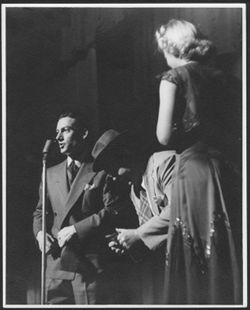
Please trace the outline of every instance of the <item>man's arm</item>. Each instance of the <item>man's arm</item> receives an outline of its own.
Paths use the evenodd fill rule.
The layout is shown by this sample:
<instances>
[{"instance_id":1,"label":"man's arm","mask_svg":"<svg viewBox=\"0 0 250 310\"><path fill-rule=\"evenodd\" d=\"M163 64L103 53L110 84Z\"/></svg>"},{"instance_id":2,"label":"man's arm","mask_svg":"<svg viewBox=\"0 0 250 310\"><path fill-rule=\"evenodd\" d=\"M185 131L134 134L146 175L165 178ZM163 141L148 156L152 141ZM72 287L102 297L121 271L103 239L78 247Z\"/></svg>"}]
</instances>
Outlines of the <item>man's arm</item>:
<instances>
[{"instance_id":1,"label":"man's arm","mask_svg":"<svg viewBox=\"0 0 250 310\"><path fill-rule=\"evenodd\" d=\"M138 227L138 221L137 216L132 203L130 199L129 194L130 187L126 183L126 189L124 183L122 187L118 188L121 184L118 186L113 184L110 176L106 176L102 192L102 201L103 207L100 211L95 213L91 215L79 222L74 224L74 229L69 228L70 231L75 229L75 232L81 241L85 241L89 236L99 232L104 233L102 234L110 233L110 231L115 231L115 228L124 226L124 224L128 227Z\"/></svg>"},{"instance_id":2,"label":"man's arm","mask_svg":"<svg viewBox=\"0 0 250 310\"><path fill-rule=\"evenodd\" d=\"M42 182L41 181L39 188L39 199L35 210L33 213L33 232L36 239L38 243L38 245L41 251L42 251L43 245L42 223L42 190L43 190L42 186ZM46 232L46 253L49 251L54 241L54 239L51 235ZM47 196L46 197L46 205L48 209L50 205L50 202Z\"/></svg>"},{"instance_id":3,"label":"man's arm","mask_svg":"<svg viewBox=\"0 0 250 310\"><path fill-rule=\"evenodd\" d=\"M114 231L118 224L123 213L124 209L128 208L128 204L130 203L129 196L128 199L119 201L119 200L112 202L97 213L90 216L79 222L74 225L76 232L78 236L82 241L88 238L88 236L95 233L100 230L103 234L107 233L112 230Z\"/></svg>"},{"instance_id":4,"label":"man's arm","mask_svg":"<svg viewBox=\"0 0 250 310\"><path fill-rule=\"evenodd\" d=\"M151 250L154 250L161 246L167 240L169 224L170 212L170 207L166 207L161 211L160 215L157 215L153 217L145 223L136 229L137 233L146 246Z\"/></svg>"},{"instance_id":5,"label":"man's arm","mask_svg":"<svg viewBox=\"0 0 250 310\"><path fill-rule=\"evenodd\" d=\"M41 232L42 230L42 183L41 181L39 188L39 198L35 211L33 213L33 231L35 238L40 230Z\"/></svg>"}]
</instances>

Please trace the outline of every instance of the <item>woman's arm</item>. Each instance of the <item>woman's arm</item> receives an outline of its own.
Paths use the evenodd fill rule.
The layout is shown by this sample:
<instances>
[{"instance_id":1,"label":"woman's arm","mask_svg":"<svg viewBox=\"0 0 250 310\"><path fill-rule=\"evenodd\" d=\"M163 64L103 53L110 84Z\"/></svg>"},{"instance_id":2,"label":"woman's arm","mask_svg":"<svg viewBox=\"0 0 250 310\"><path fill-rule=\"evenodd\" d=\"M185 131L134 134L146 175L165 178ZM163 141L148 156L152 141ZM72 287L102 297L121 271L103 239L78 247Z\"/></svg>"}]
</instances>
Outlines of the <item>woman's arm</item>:
<instances>
[{"instance_id":1,"label":"woman's arm","mask_svg":"<svg viewBox=\"0 0 250 310\"><path fill-rule=\"evenodd\" d=\"M173 115L176 92L177 88L175 84L167 81L166 80L162 80L160 84L159 95L160 99L160 103L158 116L157 127L156 133L158 141L163 145L167 145L170 139L172 133L172 129Z\"/></svg>"}]
</instances>

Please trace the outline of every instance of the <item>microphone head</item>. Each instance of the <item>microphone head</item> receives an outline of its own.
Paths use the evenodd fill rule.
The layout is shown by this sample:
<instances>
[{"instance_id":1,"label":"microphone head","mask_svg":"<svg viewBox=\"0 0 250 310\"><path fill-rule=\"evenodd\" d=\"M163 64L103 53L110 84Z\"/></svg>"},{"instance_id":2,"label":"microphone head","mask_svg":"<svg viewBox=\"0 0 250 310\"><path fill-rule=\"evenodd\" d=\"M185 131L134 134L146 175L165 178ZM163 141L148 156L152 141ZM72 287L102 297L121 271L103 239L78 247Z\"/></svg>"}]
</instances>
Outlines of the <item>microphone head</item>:
<instances>
[{"instance_id":1,"label":"microphone head","mask_svg":"<svg viewBox=\"0 0 250 310\"><path fill-rule=\"evenodd\" d=\"M44 146L42 153L45 154L43 153L48 153L48 152L50 148L52 143L56 141L53 139L47 139Z\"/></svg>"}]
</instances>

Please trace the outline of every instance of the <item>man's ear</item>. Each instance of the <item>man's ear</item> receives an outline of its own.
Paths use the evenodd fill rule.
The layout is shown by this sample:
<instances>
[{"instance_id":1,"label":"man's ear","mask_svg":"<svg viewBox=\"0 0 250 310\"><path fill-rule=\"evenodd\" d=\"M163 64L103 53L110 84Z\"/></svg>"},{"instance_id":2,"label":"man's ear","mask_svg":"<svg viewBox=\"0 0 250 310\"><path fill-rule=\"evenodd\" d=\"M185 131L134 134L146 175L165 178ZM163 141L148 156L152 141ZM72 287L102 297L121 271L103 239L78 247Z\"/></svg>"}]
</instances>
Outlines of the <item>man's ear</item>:
<instances>
[{"instance_id":1,"label":"man's ear","mask_svg":"<svg viewBox=\"0 0 250 310\"><path fill-rule=\"evenodd\" d=\"M83 132L82 137L84 141L87 137L89 133L90 132L86 129L84 129Z\"/></svg>"}]
</instances>

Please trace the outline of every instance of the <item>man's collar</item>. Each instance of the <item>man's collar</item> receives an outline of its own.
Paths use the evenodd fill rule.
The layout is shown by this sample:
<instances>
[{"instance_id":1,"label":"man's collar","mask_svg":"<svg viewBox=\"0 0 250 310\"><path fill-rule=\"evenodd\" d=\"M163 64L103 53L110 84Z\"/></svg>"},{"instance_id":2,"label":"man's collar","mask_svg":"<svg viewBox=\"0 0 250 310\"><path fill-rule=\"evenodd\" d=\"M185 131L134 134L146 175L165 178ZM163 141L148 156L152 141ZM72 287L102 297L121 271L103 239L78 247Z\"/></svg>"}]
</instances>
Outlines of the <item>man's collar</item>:
<instances>
[{"instance_id":1,"label":"man's collar","mask_svg":"<svg viewBox=\"0 0 250 310\"><path fill-rule=\"evenodd\" d=\"M67 158L67 165L69 168L70 165L73 160L69 155ZM81 162L77 160L74 160L77 167L80 168L81 164Z\"/></svg>"}]
</instances>

